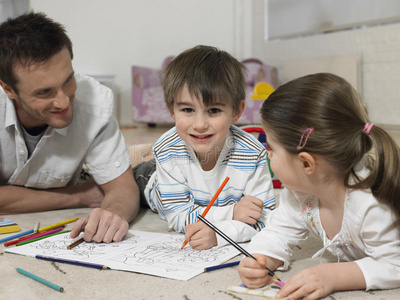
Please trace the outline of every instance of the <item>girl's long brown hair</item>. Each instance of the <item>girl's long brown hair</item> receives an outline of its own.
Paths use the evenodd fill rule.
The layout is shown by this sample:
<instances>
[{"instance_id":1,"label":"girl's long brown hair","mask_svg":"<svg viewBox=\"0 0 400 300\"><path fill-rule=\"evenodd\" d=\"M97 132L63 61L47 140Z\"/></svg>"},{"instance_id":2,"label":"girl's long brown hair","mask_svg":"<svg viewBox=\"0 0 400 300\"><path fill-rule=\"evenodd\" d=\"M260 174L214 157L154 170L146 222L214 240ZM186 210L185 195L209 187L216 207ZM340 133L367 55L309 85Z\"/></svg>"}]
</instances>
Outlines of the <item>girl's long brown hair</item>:
<instances>
[{"instance_id":1,"label":"girl's long brown hair","mask_svg":"<svg viewBox=\"0 0 400 300\"><path fill-rule=\"evenodd\" d=\"M327 73L319 73L302 77L291 81L283 85L273 92L263 104L261 111L263 125L273 132L274 136L289 153L296 154L303 151L319 155L329 162L335 167L339 176L343 177L345 186L356 189L363 189L370 188L374 196L381 202L389 205L400 219L400 151L399 147L386 131L377 125L373 126L369 134L363 133L364 126L369 120L366 111L358 94L347 81L335 75ZM369 164L370 174L365 178L359 178L354 171L354 167L365 155L369 153ZM300 138L304 131L311 127L315 127L303 149L297 150ZM354 179L354 183L349 183L350 176Z\"/></svg>"}]
</instances>

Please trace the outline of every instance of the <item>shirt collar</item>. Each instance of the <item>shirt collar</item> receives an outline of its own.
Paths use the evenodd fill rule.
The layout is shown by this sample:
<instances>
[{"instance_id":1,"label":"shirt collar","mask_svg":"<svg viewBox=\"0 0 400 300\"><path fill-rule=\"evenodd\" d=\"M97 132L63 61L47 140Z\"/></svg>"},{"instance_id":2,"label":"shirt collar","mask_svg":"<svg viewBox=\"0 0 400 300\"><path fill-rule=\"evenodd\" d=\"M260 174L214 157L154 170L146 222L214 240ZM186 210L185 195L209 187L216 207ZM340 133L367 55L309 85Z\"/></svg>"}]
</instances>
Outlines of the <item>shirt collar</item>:
<instances>
[{"instance_id":1,"label":"shirt collar","mask_svg":"<svg viewBox=\"0 0 400 300\"><path fill-rule=\"evenodd\" d=\"M6 128L12 125L16 125L17 123L17 118L15 109L13 101L7 96L6 95L5 108L5 126Z\"/></svg>"}]
</instances>

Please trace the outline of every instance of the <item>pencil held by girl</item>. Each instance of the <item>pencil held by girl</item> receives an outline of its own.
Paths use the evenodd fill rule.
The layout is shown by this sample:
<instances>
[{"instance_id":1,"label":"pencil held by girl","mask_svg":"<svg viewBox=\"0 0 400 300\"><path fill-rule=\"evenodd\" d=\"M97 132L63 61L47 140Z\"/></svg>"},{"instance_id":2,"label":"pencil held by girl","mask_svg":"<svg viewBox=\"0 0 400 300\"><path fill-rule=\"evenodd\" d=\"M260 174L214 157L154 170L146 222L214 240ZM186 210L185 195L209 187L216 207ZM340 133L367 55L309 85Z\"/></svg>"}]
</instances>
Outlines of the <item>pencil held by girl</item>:
<instances>
[{"instance_id":1,"label":"pencil held by girl","mask_svg":"<svg viewBox=\"0 0 400 300\"><path fill-rule=\"evenodd\" d=\"M252 238L248 250L258 261L244 257L239 266L239 274L244 284L250 288L258 288L270 283L271 279L265 269L265 265L272 270L286 270L289 265L292 248L307 237L312 232L322 239L324 247L312 256L320 259L326 250L337 256L337 262L320 264L301 271L288 280L276 297L315 299L323 297L335 291L362 289L387 289L400 287L400 151L398 146L384 129L370 122L357 92L343 79L333 74L319 73L298 78L280 87L266 99L261 109L262 121L271 150L268 154L271 168L286 188L281 193L279 207L271 213L265 228Z\"/></svg>"}]
</instances>

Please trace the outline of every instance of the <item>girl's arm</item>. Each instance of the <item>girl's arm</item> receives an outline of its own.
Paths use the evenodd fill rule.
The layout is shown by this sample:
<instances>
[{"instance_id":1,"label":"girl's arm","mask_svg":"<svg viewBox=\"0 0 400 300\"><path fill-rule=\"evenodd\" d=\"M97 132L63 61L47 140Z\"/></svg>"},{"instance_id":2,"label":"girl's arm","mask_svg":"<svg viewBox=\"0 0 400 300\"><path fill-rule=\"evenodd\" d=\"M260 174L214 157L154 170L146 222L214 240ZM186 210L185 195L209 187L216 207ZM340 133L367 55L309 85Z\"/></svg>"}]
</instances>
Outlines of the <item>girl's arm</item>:
<instances>
[{"instance_id":1,"label":"girl's arm","mask_svg":"<svg viewBox=\"0 0 400 300\"><path fill-rule=\"evenodd\" d=\"M362 272L356 263L352 262L346 262L342 263L330 263L322 264L303 270L295 275L287 281L285 285L276 296L278 298L288 297L290 299L299 299L304 297L305 300L318 299L326 296L335 291L348 290L365 289L366 285L364 277Z\"/></svg>"}]
</instances>

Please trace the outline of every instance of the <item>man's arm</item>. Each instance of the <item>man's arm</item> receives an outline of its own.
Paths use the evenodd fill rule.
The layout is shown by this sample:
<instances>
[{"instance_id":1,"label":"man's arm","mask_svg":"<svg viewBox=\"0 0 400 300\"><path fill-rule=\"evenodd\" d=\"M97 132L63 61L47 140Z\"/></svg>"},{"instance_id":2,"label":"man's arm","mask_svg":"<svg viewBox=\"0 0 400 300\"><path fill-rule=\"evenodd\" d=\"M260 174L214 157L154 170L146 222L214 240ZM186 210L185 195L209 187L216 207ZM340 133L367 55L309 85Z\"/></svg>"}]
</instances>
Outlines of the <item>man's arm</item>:
<instances>
[{"instance_id":1,"label":"man's arm","mask_svg":"<svg viewBox=\"0 0 400 300\"><path fill-rule=\"evenodd\" d=\"M80 207L100 207L104 197L104 194L100 187L92 180L91 180L81 185L70 186L62 188L46 189L47 190L29 188L17 186L0 186L0 214L9 214L26 213L51 210Z\"/></svg>"},{"instance_id":2,"label":"man's arm","mask_svg":"<svg viewBox=\"0 0 400 300\"><path fill-rule=\"evenodd\" d=\"M106 242L119 241L128 233L129 224L137 214L140 206L139 193L138 187L133 177L132 169L128 168L121 176L101 186L105 194L101 207L92 210L86 219L78 220L71 232L71 237L74 238L78 236L81 231L85 231L83 237L86 241Z\"/></svg>"}]
</instances>

